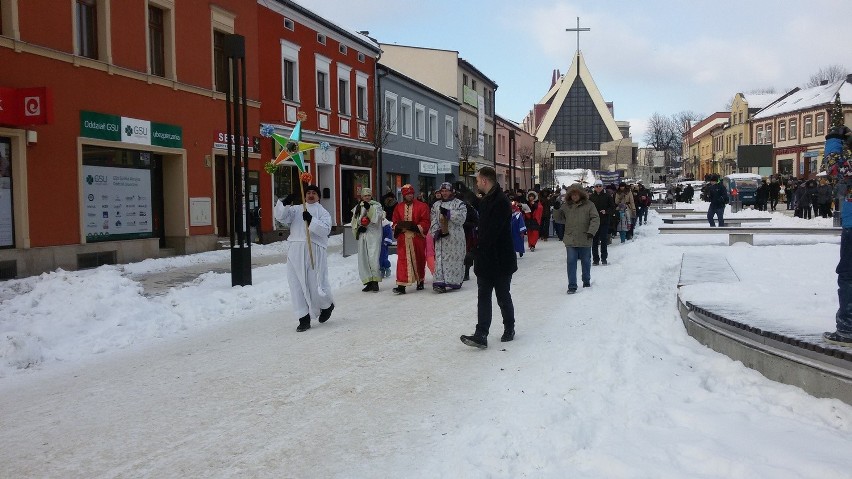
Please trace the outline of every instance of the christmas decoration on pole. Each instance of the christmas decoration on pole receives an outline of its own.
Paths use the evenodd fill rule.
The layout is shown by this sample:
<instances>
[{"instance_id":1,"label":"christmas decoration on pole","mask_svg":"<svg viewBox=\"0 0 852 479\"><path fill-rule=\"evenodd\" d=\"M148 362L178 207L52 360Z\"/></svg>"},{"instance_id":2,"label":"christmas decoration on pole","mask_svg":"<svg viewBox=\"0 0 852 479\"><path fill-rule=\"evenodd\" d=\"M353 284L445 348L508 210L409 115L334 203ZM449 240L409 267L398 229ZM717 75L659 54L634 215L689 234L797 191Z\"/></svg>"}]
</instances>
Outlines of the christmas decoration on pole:
<instances>
[{"instance_id":1,"label":"christmas decoration on pole","mask_svg":"<svg viewBox=\"0 0 852 479\"><path fill-rule=\"evenodd\" d=\"M279 166L290 159L300 171L299 181L303 210L307 212L307 206L305 201L304 184L310 184L314 181L311 173L307 171L302 153L318 148L320 144L305 142L301 142L301 122L305 120L307 115L303 112L299 112L297 122L288 139L274 132L274 128L269 125L261 126L261 135L272 138L283 148L275 159L265 164L264 168L267 173L273 174ZM314 261L309 228L309 224L305 222L306 234L312 269L314 267Z\"/></svg>"}]
</instances>

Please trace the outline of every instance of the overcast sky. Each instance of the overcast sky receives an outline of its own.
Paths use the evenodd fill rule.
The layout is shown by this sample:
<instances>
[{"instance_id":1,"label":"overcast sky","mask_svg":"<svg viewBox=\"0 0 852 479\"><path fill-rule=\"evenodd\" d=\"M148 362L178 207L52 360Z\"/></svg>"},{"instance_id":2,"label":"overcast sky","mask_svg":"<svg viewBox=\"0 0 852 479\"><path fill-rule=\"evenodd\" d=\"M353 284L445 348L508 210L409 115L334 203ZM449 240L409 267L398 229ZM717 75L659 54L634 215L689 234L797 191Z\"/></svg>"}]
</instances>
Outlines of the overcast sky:
<instances>
[{"instance_id":1,"label":"overcast sky","mask_svg":"<svg viewBox=\"0 0 852 479\"><path fill-rule=\"evenodd\" d=\"M646 121L655 111L667 116L687 109L706 115L723 110L735 93L771 87L780 92L807 82L820 68L837 64L852 72L852 39L850 18L852 3L848 0L717 0L712 2L673 0L598 0L592 1L504 0L296 0L344 28L367 31L380 42L454 50L497 83L497 114L519 122L549 88L553 69L568 70L576 45L576 34L564 30L576 27L576 18L592 31L581 33L580 48L593 77L605 100L614 102L616 120L630 121L633 140L643 143Z\"/></svg>"}]
</instances>

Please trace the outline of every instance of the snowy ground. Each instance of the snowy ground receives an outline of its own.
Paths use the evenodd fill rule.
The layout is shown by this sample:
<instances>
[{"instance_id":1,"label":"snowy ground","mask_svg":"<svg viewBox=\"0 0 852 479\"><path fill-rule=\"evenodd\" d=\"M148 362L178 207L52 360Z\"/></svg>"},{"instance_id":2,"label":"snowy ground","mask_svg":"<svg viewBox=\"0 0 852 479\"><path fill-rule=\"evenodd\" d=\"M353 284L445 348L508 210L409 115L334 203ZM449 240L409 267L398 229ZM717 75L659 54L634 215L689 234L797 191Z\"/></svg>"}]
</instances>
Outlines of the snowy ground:
<instances>
[{"instance_id":1,"label":"snowy ground","mask_svg":"<svg viewBox=\"0 0 852 479\"><path fill-rule=\"evenodd\" d=\"M838 238L822 236L756 237L757 246L727 246L727 236L657 235L660 219L652 212L651 224L639 228L635 241L611 247L610 266L592 268L592 288L567 297L564 248L551 240L522 258L512 286L518 322L515 342L499 344L500 320L496 317L489 347L485 352L462 345L457 336L472 333L475 320L475 283L441 297L425 291L396 298L386 280L379 295L361 293L355 257L341 258L337 236L329 263L337 308L329 322L297 335L289 307L282 263L253 269L254 286L231 288L229 274L208 273L165 294L147 297L136 277L151 273L168 275L188 266L227 261L226 253L215 253L79 272L59 272L0 284L0 477L374 477L785 478L849 478L852 465L852 407L835 400L813 398L797 388L773 382L687 337L675 308L675 290L682 253L717 254L728 259L742 283L687 286L684 294L720 296L771 315L781 322L801 322L818 331L833 329ZM773 223L822 226L823 219L807 222L775 213ZM253 249L254 255L285 255L285 244Z\"/></svg>"}]
</instances>

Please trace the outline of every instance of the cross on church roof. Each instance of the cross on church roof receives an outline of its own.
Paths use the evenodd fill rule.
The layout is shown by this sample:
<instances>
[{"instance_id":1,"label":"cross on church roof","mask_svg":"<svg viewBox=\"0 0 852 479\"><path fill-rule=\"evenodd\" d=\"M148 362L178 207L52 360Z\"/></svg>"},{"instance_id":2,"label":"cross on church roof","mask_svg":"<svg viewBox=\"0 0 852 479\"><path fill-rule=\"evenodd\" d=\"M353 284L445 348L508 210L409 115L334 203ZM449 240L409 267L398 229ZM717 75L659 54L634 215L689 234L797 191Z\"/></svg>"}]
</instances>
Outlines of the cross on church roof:
<instances>
[{"instance_id":1,"label":"cross on church roof","mask_svg":"<svg viewBox=\"0 0 852 479\"><path fill-rule=\"evenodd\" d=\"M577 28L567 28L566 31L571 32L577 32L577 52L579 52L579 46L580 32L583 31L590 31L590 28L580 28L580 20L578 16L577 18Z\"/></svg>"}]
</instances>

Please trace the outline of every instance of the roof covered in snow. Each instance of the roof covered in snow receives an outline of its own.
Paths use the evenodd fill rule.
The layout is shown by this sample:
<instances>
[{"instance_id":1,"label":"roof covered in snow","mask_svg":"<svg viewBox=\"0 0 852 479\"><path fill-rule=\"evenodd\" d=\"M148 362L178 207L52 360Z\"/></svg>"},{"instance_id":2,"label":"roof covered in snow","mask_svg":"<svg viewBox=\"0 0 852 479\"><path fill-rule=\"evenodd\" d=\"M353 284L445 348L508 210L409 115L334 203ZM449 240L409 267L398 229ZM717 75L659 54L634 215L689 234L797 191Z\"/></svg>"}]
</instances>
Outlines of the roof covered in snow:
<instances>
[{"instance_id":1,"label":"roof covered in snow","mask_svg":"<svg viewBox=\"0 0 852 479\"><path fill-rule=\"evenodd\" d=\"M761 109L764 108L783 95L784 94L778 93L767 93L765 94L743 94L743 99L747 102L750 109L755 108Z\"/></svg>"},{"instance_id":2,"label":"roof covered in snow","mask_svg":"<svg viewBox=\"0 0 852 479\"><path fill-rule=\"evenodd\" d=\"M830 105L834 100L836 93L840 93L841 104L852 104L852 85L844 79L836 82L800 90L793 93L779 101L765 108L754 115L754 119L762 119L771 117L796 111L806 110L823 105Z\"/></svg>"}]
</instances>

